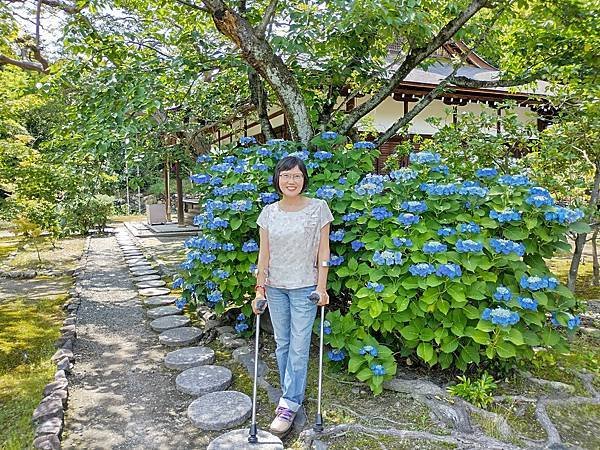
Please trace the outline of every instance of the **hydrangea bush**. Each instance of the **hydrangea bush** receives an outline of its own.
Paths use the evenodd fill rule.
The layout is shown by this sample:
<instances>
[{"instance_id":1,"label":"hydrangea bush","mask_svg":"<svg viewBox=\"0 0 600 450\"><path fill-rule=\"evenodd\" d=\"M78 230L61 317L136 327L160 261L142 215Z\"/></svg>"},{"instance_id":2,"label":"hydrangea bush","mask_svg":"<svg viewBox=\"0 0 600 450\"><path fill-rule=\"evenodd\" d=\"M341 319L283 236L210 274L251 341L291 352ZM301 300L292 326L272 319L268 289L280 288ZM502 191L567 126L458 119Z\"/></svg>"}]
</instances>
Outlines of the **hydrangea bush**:
<instances>
[{"instance_id":1,"label":"hydrangea bush","mask_svg":"<svg viewBox=\"0 0 600 450\"><path fill-rule=\"evenodd\" d=\"M583 212L556 205L547 189L533 185L525 175L501 174L493 167L473 168L471 179L461 179L449 172L438 153L423 152L410 154L410 166L394 170L386 175L372 174L377 151L371 142L348 143L345 138L329 131L312 139L310 151L292 142L275 140L259 146L253 138L242 138L239 145L216 155L198 157L198 173L192 176L204 204L204 213L194 218L202 233L186 241L187 260L181 265L183 276L174 283L184 289L180 305L187 303L193 309L199 301L213 307L219 315L232 308L241 311L236 324L240 332L246 332L255 283L254 272L258 252L256 219L262 207L279 199L271 184L274 165L282 157L294 153L306 162L310 178L307 195L327 200L335 218L331 228L331 251L329 289L333 300L325 328L328 358L369 384L375 393L381 392L383 380L391 378L397 369L393 354L418 357L430 366L455 367L462 371L485 360L532 358L534 347L545 346L566 349L566 339L560 328L571 330L580 323L572 311L578 306L571 292L554 278L544 262L558 250L569 250L565 237L566 230L582 227Z\"/></svg>"}]
</instances>

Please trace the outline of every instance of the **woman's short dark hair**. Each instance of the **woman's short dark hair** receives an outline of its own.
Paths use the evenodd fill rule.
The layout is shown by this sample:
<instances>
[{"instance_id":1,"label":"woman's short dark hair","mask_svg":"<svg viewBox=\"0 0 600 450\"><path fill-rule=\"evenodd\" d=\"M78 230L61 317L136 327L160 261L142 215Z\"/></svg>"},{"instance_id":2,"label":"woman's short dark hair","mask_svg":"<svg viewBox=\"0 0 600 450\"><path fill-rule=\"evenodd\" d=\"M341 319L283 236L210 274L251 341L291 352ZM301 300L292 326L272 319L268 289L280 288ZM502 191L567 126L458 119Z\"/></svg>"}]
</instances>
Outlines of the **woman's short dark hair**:
<instances>
[{"instance_id":1,"label":"woman's short dark hair","mask_svg":"<svg viewBox=\"0 0 600 450\"><path fill-rule=\"evenodd\" d=\"M299 158L295 156L287 156L278 161L275 167L273 177L273 184L277 193L282 196L283 194L279 186L279 180L281 172L285 171L289 171L295 167L299 168L303 175L303 185L300 193L304 192L308 186L308 175L306 167L303 161Z\"/></svg>"}]
</instances>

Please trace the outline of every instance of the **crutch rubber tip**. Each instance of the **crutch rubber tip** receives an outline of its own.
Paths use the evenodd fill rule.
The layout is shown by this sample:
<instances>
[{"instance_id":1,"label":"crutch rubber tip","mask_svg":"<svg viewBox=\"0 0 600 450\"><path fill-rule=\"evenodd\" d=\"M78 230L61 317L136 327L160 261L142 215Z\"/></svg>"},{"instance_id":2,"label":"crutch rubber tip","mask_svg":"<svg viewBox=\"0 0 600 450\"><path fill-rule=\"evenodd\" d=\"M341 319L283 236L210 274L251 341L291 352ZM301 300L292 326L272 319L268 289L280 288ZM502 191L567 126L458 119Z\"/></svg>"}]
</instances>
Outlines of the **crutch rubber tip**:
<instances>
[{"instance_id":1,"label":"crutch rubber tip","mask_svg":"<svg viewBox=\"0 0 600 450\"><path fill-rule=\"evenodd\" d=\"M254 423L252 423L249 432L248 441L249 443L254 444L258 443L257 432L257 425Z\"/></svg>"},{"instance_id":2,"label":"crutch rubber tip","mask_svg":"<svg viewBox=\"0 0 600 450\"><path fill-rule=\"evenodd\" d=\"M314 426L313 425L313 430L316 432L323 432L324 429L322 416L321 414L317 414L316 420Z\"/></svg>"}]
</instances>

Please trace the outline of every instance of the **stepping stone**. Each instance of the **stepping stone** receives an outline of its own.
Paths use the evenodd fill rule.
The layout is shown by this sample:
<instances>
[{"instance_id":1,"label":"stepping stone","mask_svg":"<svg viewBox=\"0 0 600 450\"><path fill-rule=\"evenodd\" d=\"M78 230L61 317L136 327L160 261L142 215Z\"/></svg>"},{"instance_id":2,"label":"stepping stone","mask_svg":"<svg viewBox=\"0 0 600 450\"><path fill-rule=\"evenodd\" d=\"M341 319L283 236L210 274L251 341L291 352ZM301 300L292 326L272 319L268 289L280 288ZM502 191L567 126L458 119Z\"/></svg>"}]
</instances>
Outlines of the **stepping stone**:
<instances>
[{"instance_id":1,"label":"stepping stone","mask_svg":"<svg viewBox=\"0 0 600 450\"><path fill-rule=\"evenodd\" d=\"M147 289L142 289L138 290L138 294L141 296L151 297L152 296L157 296L166 295L170 293L172 291L168 288L145 288Z\"/></svg>"},{"instance_id":2,"label":"stepping stone","mask_svg":"<svg viewBox=\"0 0 600 450\"><path fill-rule=\"evenodd\" d=\"M143 266L151 266L150 262L144 258L141 258L133 260L126 261L126 262L130 268L131 269L138 268L136 267Z\"/></svg>"},{"instance_id":3,"label":"stepping stone","mask_svg":"<svg viewBox=\"0 0 600 450\"><path fill-rule=\"evenodd\" d=\"M214 431L232 428L245 422L252 412L252 402L249 396L240 392L234 391L217 391L205 395L193 401L189 406L187 410L188 417L195 426L203 430L209 430Z\"/></svg>"},{"instance_id":4,"label":"stepping stone","mask_svg":"<svg viewBox=\"0 0 600 450\"><path fill-rule=\"evenodd\" d=\"M168 306L163 306L155 308L149 309L147 311L147 317L151 319L155 319L161 317L177 315L181 315L184 311L173 305L166 305Z\"/></svg>"},{"instance_id":5,"label":"stepping stone","mask_svg":"<svg viewBox=\"0 0 600 450\"><path fill-rule=\"evenodd\" d=\"M229 450L233 449L238 450L285 450L282 442L279 438L268 432L259 429L257 433L258 443L252 444L248 443L249 429L245 427L244 429L234 430L224 434L216 438L208 445L207 450Z\"/></svg>"},{"instance_id":6,"label":"stepping stone","mask_svg":"<svg viewBox=\"0 0 600 450\"><path fill-rule=\"evenodd\" d=\"M136 276L134 281L137 282L149 281L156 280L160 280L161 278L161 276L157 274L158 275L150 275L140 276Z\"/></svg>"},{"instance_id":7,"label":"stepping stone","mask_svg":"<svg viewBox=\"0 0 600 450\"><path fill-rule=\"evenodd\" d=\"M136 284L137 288L140 289L150 288L159 287L163 287L166 285L165 281L161 280L153 280L149 281L145 281L137 283Z\"/></svg>"},{"instance_id":8,"label":"stepping stone","mask_svg":"<svg viewBox=\"0 0 600 450\"><path fill-rule=\"evenodd\" d=\"M131 246L129 245L127 246L121 246L121 250L123 253L134 252L141 252L141 250L135 246Z\"/></svg>"},{"instance_id":9,"label":"stepping stone","mask_svg":"<svg viewBox=\"0 0 600 450\"><path fill-rule=\"evenodd\" d=\"M135 265L131 266L130 267L130 272L136 272L144 270L151 270L154 268L147 262L141 262L139 263L135 263Z\"/></svg>"},{"instance_id":10,"label":"stepping stone","mask_svg":"<svg viewBox=\"0 0 600 450\"><path fill-rule=\"evenodd\" d=\"M188 345L197 342L203 334L201 329L194 327L183 327L181 328L175 328L162 332L159 336L159 342L163 345L171 347L179 347Z\"/></svg>"},{"instance_id":11,"label":"stepping stone","mask_svg":"<svg viewBox=\"0 0 600 450\"><path fill-rule=\"evenodd\" d=\"M189 325L191 321L189 317L181 315L175 316L167 316L158 318L150 322L150 326L154 331L161 332L171 329L175 328L182 327Z\"/></svg>"},{"instance_id":12,"label":"stepping stone","mask_svg":"<svg viewBox=\"0 0 600 450\"><path fill-rule=\"evenodd\" d=\"M208 393L227 389L232 380L232 372L226 367L211 365L204 365L187 369L179 374L175 380L177 390L183 393L195 396L199 396Z\"/></svg>"},{"instance_id":13,"label":"stepping stone","mask_svg":"<svg viewBox=\"0 0 600 450\"><path fill-rule=\"evenodd\" d=\"M153 307L170 305L174 304L178 297L162 295L163 296L157 296L148 298L144 300L144 306L149 307Z\"/></svg>"},{"instance_id":14,"label":"stepping stone","mask_svg":"<svg viewBox=\"0 0 600 450\"><path fill-rule=\"evenodd\" d=\"M131 273L132 275L137 277L137 276L156 275L158 275L158 271L154 269L142 269L144 270L139 270L131 271Z\"/></svg>"},{"instance_id":15,"label":"stepping stone","mask_svg":"<svg viewBox=\"0 0 600 450\"><path fill-rule=\"evenodd\" d=\"M194 367L211 364L214 362L215 356L214 351L208 347L188 347L170 352L165 356L164 363L167 368L175 370L185 370Z\"/></svg>"},{"instance_id":16,"label":"stepping stone","mask_svg":"<svg viewBox=\"0 0 600 450\"><path fill-rule=\"evenodd\" d=\"M128 252L123 252L123 256L126 258L139 257L144 256L142 252L138 251L126 251Z\"/></svg>"}]
</instances>

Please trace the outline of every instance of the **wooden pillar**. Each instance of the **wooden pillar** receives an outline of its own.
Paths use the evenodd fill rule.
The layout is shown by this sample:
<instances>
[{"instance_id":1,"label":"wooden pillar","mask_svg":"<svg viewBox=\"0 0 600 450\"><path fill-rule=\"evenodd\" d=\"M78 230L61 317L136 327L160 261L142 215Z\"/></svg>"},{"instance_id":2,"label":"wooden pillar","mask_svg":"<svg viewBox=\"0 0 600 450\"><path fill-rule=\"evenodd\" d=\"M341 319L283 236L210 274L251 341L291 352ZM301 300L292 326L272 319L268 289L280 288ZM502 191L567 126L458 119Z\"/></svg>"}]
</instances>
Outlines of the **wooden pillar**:
<instances>
[{"instance_id":1,"label":"wooden pillar","mask_svg":"<svg viewBox=\"0 0 600 450\"><path fill-rule=\"evenodd\" d=\"M165 189L165 210L167 221L170 222L171 220L170 196L170 171L169 162L168 158L165 160L163 172Z\"/></svg>"},{"instance_id":2,"label":"wooden pillar","mask_svg":"<svg viewBox=\"0 0 600 450\"><path fill-rule=\"evenodd\" d=\"M183 191L182 180L180 170L180 161L176 161L175 164L176 181L177 199L177 214L178 226L185 226L184 220L183 197Z\"/></svg>"}]
</instances>

